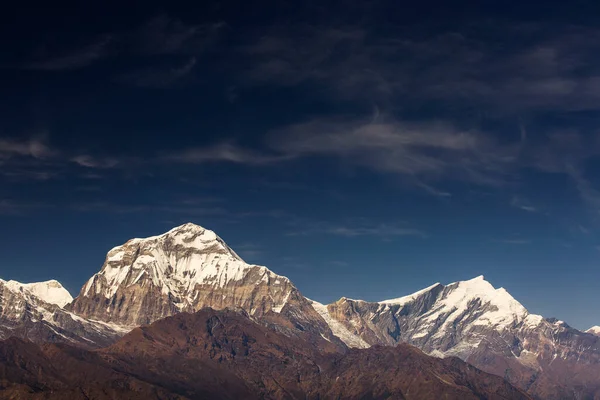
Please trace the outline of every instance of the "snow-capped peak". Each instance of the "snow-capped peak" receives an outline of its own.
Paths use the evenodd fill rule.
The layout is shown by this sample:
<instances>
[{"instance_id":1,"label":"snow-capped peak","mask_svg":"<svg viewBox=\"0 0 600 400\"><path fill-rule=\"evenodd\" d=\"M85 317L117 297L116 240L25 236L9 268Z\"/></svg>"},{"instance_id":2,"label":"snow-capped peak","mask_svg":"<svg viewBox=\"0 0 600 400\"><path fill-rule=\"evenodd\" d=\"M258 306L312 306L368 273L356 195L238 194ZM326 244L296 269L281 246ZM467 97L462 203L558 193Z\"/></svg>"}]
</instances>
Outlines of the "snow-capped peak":
<instances>
[{"instance_id":1,"label":"snow-capped peak","mask_svg":"<svg viewBox=\"0 0 600 400\"><path fill-rule=\"evenodd\" d=\"M0 282L4 283L6 287L12 291L17 291L26 292L48 303L58 305L60 308L73 301L73 299L69 292L56 280L52 280L41 282L24 284L13 280L7 281L0 280Z\"/></svg>"},{"instance_id":2,"label":"snow-capped peak","mask_svg":"<svg viewBox=\"0 0 600 400\"><path fill-rule=\"evenodd\" d=\"M594 326L584 332L589 333L594 335L599 336L600 336L600 326Z\"/></svg>"},{"instance_id":3,"label":"snow-capped peak","mask_svg":"<svg viewBox=\"0 0 600 400\"><path fill-rule=\"evenodd\" d=\"M129 240L126 244L138 244L142 243L146 244L152 242L171 245L172 247L187 248L191 248L200 251L204 251L227 252L233 257L241 261L241 257L234 252L215 232L193 223L186 223L176 227L163 234L144 238L137 238ZM109 251L109 256L115 253L124 246L118 246Z\"/></svg>"},{"instance_id":4,"label":"snow-capped peak","mask_svg":"<svg viewBox=\"0 0 600 400\"><path fill-rule=\"evenodd\" d=\"M446 286L447 293L439 303L443 307L448 310L454 309L453 314L459 315L466 310L473 301L480 301L482 306L490 306L490 308L477 319L476 324L482 324L501 325L523 320L528 313L524 306L516 300L503 288L495 289L483 276L479 276L470 280L453 283Z\"/></svg>"},{"instance_id":5,"label":"snow-capped peak","mask_svg":"<svg viewBox=\"0 0 600 400\"><path fill-rule=\"evenodd\" d=\"M212 231L191 222L174 228L163 234L146 238L131 239L123 245L111 249L108 253L102 270L88 281L83 290L83 295L87 295L95 284L96 293L108 298L112 297L120 287L126 287L145 281L160 289L164 295L173 295L181 299L194 292L196 285L209 284L222 287L233 281L241 280L250 268L259 267L266 279L277 277L266 268L247 264L218 236ZM98 279L102 279L101 285Z\"/></svg>"},{"instance_id":6,"label":"snow-capped peak","mask_svg":"<svg viewBox=\"0 0 600 400\"><path fill-rule=\"evenodd\" d=\"M380 301L379 304L399 305L403 305L408 303L414 300L420 296L424 294L441 285L440 283L436 283L428 287L418 291L410 295L388 300Z\"/></svg>"}]
</instances>

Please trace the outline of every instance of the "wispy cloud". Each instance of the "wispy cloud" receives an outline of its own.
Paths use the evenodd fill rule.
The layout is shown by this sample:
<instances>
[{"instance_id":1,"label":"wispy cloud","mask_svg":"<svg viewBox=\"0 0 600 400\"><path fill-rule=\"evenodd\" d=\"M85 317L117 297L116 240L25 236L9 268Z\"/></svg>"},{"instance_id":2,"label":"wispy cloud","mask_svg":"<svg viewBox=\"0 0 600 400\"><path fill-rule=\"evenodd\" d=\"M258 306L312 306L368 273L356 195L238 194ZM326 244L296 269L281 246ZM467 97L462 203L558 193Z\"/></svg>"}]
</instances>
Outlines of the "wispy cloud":
<instances>
[{"instance_id":1,"label":"wispy cloud","mask_svg":"<svg viewBox=\"0 0 600 400\"><path fill-rule=\"evenodd\" d=\"M81 166L89 168L98 168L103 169L108 168L112 168L118 165L119 161L115 158L101 158L92 156L88 154L78 155L70 159L72 162Z\"/></svg>"},{"instance_id":2,"label":"wispy cloud","mask_svg":"<svg viewBox=\"0 0 600 400\"><path fill-rule=\"evenodd\" d=\"M239 146L231 142L226 142L206 147L190 148L172 152L161 157L162 161L171 162L197 164L211 162L228 162L252 165L259 165L270 164L292 158L290 155L282 154L269 154L266 152L256 151Z\"/></svg>"},{"instance_id":3,"label":"wispy cloud","mask_svg":"<svg viewBox=\"0 0 600 400\"><path fill-rule=\"evenodd\" d=\"M537 207L533 206L530 202L523 198L518 196L513 196L510 203L512 207L518 208L518 209L529 212L537 212L539 211Z\"/></svg>"},{"instance_id":4,"label":"wispy cloud","mask_svg":"<svg viewBox=\"0 0 600 400\"><path fill-rule=\"evenodd\" d=\"M42 159L50 157L56 154L56 151L46 144L45 141L38 138L33 138L24 140L12 138L0 138L0 162L5 159L15 156L21 156L30 157L38 159Z\"/></svg>"},{"instance_id":5,"label":"wispy cloud","mask_svg":"<svg viewBox=\"0 0 600 400\"><path fill-rule=\"evenodd\" d=\"M591 66L599 66L593 38L600 38L600 30L573 26L551 28L544 24L508 24L497 21L493 23L472 23L460 29L443 31L433 26L430 35L417 35L391 30L389 35L375 34L369 26L351 25L334 27L322 25L275 26L241 49L241 54L249 58L251 67L243 77L251 84L278 84L288 86L306 83L318 83L328 88L328 94L370 101L422 104L438 101L462 102L474 105L479 109L515 112L555 109L594 109L600 107L600 77Z\"/></svg>"},{"instance_id":6,"label":"wispy cloud","mask_svg":"<svg viewBox=\"0 0 600 400\"><path fill-rule=\"evenodd\" d=\"M585 177L583 171L579 168L573 165L566 165L566 171L575 184L578 191L583 201L596 212L600 212L600 191L594 187L590 181Z\"/></svg>"},{"instance_id":7,"label":"wispy cloud","mask_svg":"<svg viewBox=\"0 0 600 400\"><path fill-rule=\"evenodd\" d=\"M178 19L162 13L150 19L140 26L121 35L126 52L147 55L160 55L179 54L196 55L215 42L227 26L224 22L219 22L196 24L188 24Z\"/></svg>"},{"instance_id":8,"label":"wispy cloud","mask_svg":"<svg viewBox=\"0 0 600 400\"><path fill-rule=\"evenodd\" d=\"M168 67L151 67L127 73L122 75L117 78L118 82L141 87L148 87L163 88L175 85L185 80L190 74L196 64L196 58L192 57L182 64Z\"/></svg>"},{"instance_id":9,"label":"wispy cloud","mask_svg":"<svg viewBox=\"0 0 600 400\"><path fill-rule=\"evenodd\" d=\"M127 204L98 201L100 202L80 203L72 204L70 207L76 211L81 212L99 212L119 214L154 213L183 215L194 216L205 216L226 215L228 210L215 206L188 206L176 203L172 204Z\"/></svg>"},{"instance_id":10,"label":"wispy cloud","mask_svg":"<svg viewBox=\"0 0 600 400\"><path fill-rule=\"evenodd\" d=\"M53 71L74 70L89 66L96 61L101 59L109 54L109 47L113 39L111 35L104 35L102 38L96 39L91 43L79 48L69 50L60 55L44 58L40 60L29 62L24 65L24 69Z\"/></svg>"},{"instance_id":11,"label":"wispy cloud","mask_svg":"<svg viewBox=\"0 0 600 400\"><path fill-rule=\"evenodd\" d=\"M250 260L255 260L260 257L264 255L264 249L259 245L252 243L243 243L238 245L233 246L234 251L247 261Z\"/></svg>"},{"instance_id":12,"label":"wispy cloud","mask_svg":"<svg viewBox=\"0 0 600 400\"><path fill-rule=\"evenodd\" d=\"M147 69L132 73L129 79L134 84L141 86L156 86L166 81L170 82L188 73L195 63L195 57L216 42L227 25L221 22L198 24L189 24L165 14L161 14L150 19L140 25L124 31L107 32L97 37L89 38L88 43L75 45L65 49L55 49L42 45L42 49L37 51L34 59L20 64L21 68L30 70L63 71L80 69L90 66L103 59L114 57L138 57L183 55L190 56L190 60L183 65L166 69L157 67Z\"/></svg>"},{"instance_id":13,"label":"wispy cloud","mask_svg":"<svg viewBox=\"0 0 600 400\"><path fill-rule=\"evenodd\" d=\"M20 201L4 198L6 199L0 199L0 215L8 215L17 216L26 214L30 212L42 208L50 207L46 204L38 203L33 203L24 201Z\"/></svg>"},{"instance_id":14,"label":"wispy cloud","mask_svg":"<svg viewBox=\"0 0 600 400\"><path fill-rule=\"evenodd\" d=\"M325 222L306 221L296 225L295 230L288 232L288 236L301 236L319 234L323 234L336 236L349 237L371 236L386 239L394 237L407 236L426 238L427 234L420 230L409 227L404 225L380 223L375 225L371 224L337 224Z\"/></svg>"},{"instance_id":15,"label":"wispy cloud","mask_svg":"<svg viewBox=\"0 0 600 400\"><path fill-rule=\"evenodd\" d=\"M531 244L532 242L531 240L525 239L494 239L493 242L498 243L508 244L515 245L522 245Z\"/></svg>"},{"instance_id":16,"label":"wispy cloud","mask_svg":"<svg viewBox=\"0 0 600 400\"><path fill-rule=\"evenodd\" d=\"M466 131L460 130L447 123L409 123L381 117L377 120L358 120L338 118L327 118L294 125L273 132L268 140L268 145L273 149L291 158L323 156L336 157L345 162L357 164L380 171L401 174L410 177L423 177L417 181L423 189L441 196L448 194L436 190L423 180L448 176L482 184L495 185L502 184L506 179L507 170L515 160L518 147L500 145L491 137L476 131Z\"/></svg>"}]
</instances>

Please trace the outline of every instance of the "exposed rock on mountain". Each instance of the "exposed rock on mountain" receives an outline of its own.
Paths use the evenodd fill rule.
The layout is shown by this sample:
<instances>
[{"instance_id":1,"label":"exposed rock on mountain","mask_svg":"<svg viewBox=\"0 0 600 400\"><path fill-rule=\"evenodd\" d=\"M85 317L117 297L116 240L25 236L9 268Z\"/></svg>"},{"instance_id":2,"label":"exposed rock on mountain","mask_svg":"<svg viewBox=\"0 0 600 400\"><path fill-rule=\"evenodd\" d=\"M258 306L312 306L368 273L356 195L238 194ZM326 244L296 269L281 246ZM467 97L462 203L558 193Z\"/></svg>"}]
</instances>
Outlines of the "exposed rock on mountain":
<instances>
[{"instance_id":1,"label":"exposed rock on mountain","mask_svg":"<svg viewBox=\"0 0 600 400\"><path fill-rule=\"evenodd\" d=\"M194 224L189 223L175 228L164 234L144 239L134 239L109 251L102 269L86 283L70 308L76 314L86 318L122 325L142 325L181 312L193 312L207 306L216 309L241 308L254 317L259 317L269 321L279 321L281 326L291 334L299 334L317 337L323 336L341 345L339 339L332 334L327 324L287 278L276 274L265 267L247 264L213 232Z\"/></svg>"},{"instance_id":2,"label":"exposed rock on mountain","mask_svg":"<svg viewBox=\"0 0 600 400\"><path fill-rule=\"evenodd\" d=\"M375 303L343 298L337 302L326 306L329 316L328 321L335 332L340 323L347 333L339 336L350 346L354 345L348 333L363 340L370 345L406 343L413 345L432 355L442 357L457 356L483 370L506 378L516 385L541 398L552 399L583 398L600 394L600 338L575 330L563 322L532 315L503 288L496 289L481 276L471 280L447 285L436 284L409 296ZM322 309L323 305L316 305L316 310Z\"/></svg>"},{"instance_id":3,"label":"exposed rock on mountain","mask_svg":"<svg viewBox=\"0 0 600 400\"><path fill-rule=\"evenodd\" d=\"M111 347L98 351L90 352L64 345L48 344L40 347L18 339L0 342L0 399L112 399L117 398L140 399L274 399L306 398L375 399L525 399L529 397L500 378L480 371L455 358L442 360L427 356L415 348L405 345L389 348L378 347L341 353L321 352L318 347L330 343L322 338L319 346L312 346L301 339L291 338L263 325L251 321L247 316L230 311L203 310L195 314L182 313L134 330Z\"/></svg>"},{"instance_id":4,"label":"exposed rock on mountain","mask_svg":"<svg viewBox=\"0 0 600 400\"><path fill-rule=\"evenodd\" d=\"M101 322L87 320L77 316L60 307L72 299L70 294L56 281L27 284L22 284L18 282L0 280L0 340L13 336L24 338L38 343L47 342L62 342L74 344L89 348L107 345L130 330L126 327L115 326Z\"/></svg>"}]
</instances>

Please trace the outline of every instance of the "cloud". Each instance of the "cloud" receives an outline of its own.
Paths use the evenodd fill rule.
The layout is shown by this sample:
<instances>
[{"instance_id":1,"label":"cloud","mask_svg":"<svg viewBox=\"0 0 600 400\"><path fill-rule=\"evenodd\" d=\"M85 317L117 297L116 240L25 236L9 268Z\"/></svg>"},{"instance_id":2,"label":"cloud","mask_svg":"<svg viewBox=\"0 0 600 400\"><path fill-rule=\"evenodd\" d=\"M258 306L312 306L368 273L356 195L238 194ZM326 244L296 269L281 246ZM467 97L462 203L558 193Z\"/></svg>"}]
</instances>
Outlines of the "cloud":
<instances>
[{"instance_id":1,"label":"cloud","mask_svg":"<svg viewBox=\"0 0 600 400\"><path fill-rule=\"evenodd\" d=\"M594 43L600 38L600 29L574 26L550 26L546 24L525 24L482 21L468 23L453 29L428 26L421 30L376 29L368 25L306 25L274 26L267 33L263 31L239 51L248 66L242 76L245 83L251 85L262 84L288 86L307 84L320 85L322 93L357 101L379 102L407 107L452 103L458 109L466 103L477 110L508 113L536 112L542 110L572 110L595 109L600 107L600 74L596 74L600 63Z\"/></svg>"},{"instance_id":2,"label":"cloud","mask_svg":"<svg viewBox=\"0 0 600 400\"><path fill-rule=\"evenodd\" d=\"M72 162L84 167L91 168L100 168L98 169L112 168L118 165L119 161L114 158L100 158L89 155L79 155L72 158L71 159Z\"/></svg>"},{"instance_id":3,"label":"cloud","mask_svg":"<svg viewBox=\"0 0 600 400\"><path fill-rule=\"evenodd\" d=\"M77 49L71 50L61 55L48 58L24 64L24 69L53 71L72 70L83 68L88 66L109 54L108 49L113 39L110 35L106 35L89 44Z\"/></svg>"},{"instance_id":4,"label":"cloud","mask_svg":"<svg viewBox=\"0 0 600 400\"><path fill-rule=\"evenodd\" d=\"M526 200L518 196L513 196L510 203L513 207L529 212L538 212L538 208L533 206Z\"/></svg>"},{"instance_id":5,"label":"cloud","mask_svg":"<svg viewBox=\"0 0 600 400\"><path fill-rule=\"evenodd\" d=\"M185 55L193 57L182 66L164 69L157 67L139 71L129 77L137 86L161 86L161 82L173 80L188 73L195 63L195 56L203 52L217 41L226 25L221 22L198 24L187 24L178 19L163 14L153 17L135 28L125 31L108 32L97 37L89 38L86 44L65 49L43 48L33 61L22 63L21 68L32 70L59 71L75 70L87 67L105 58L124 57L139 57Z\"/></svg>"},{"instance_id":6,"label":"cloud","mask_svg":"<svg viewBox=\"0 0 600 400\"><path fill-rule=\"evenodd\" d=\"M413 123L381 118L377 121L336 118L325 118L294 125L272 132L268 140L268 146L290 158L325 156L332 157L379 171L401 174L411 178L418 177L425 179L438 178L446 176L487 185L501 185L505 181L507 169L517 156L518 148L514 146L500 145L491 137L476 131L460 130L447 123L439 122L421 122ZM439 191L417 179L418 186L433 194L447 197L447 193Z\"/></svg>"},{"instance_id":7,"label":"cloud","mask_svg":"<svg viewBox=\"0 0 600 400\"><path fill-rule=\"evenodd\" d=\"M119 214L157 213L194 216L203 216L226 215L227 211L219 207L188 206L181 204L125 204L100 201L99 202L83 203L76 203L69 206L74 210L80 212L101 212Z\"/></svg>"},{"instance_id":8,"label":"cloud","mask_svg":"<svg viewBox=\"0 0 600 400\"><path fill-rule=\"evenodd\" d=\"M286 234L289 236L301 236L319 234L323 234L335 236L350 237L372 236L387 239L400 236L409 236L422 238L426 238L427 234L423 231L402 225L382 223L374 225L365 223L348 225L334 224L328 222L302 221L297 221L291 224L299 228Z\"/></svg>"},{"instance_id":9,"label":"cloud","mask_svg":"<svg viewBox=\"0 0 600 400\"><path fill-rule=\"evenodd\" d=\"M255 260L260 257L264 255L264 251L261 246L251 243L241 243L243 244L233 246L234 251L238 254L245 259Z\"/></svg>"},{"instance_id":10,"label":"cloud","mask_svg":"<svg viewBox=\"0 0 600 400\"><path fill-rule=\"evenodd\" d=\"M4 158L5 159L16 156L31 157L37 159L43 159L48 158L56 154L56 151L48 146L44 141L37 138L33 138L25 140L6 138L0 138L0 164Z\"/></svg>"},{"instance_id":11,"label":"cloud","mask_svg":"<svg viewBox=\"0 0 600 400\"><path fill-rule=\"evenodd\" d=\"M183 64L167 68L152 67L124 74L117 78L117 81L126 84L142 87L149 87L162 88L174 85L180 82L190 74L196 64L196 58L192 57Z\"/></svg>"},{"instance_id":12,"label":"cloud","mask_svg":"<svg viewBox=\"0 0 600 400\"><path fill-rule=\"evenodd\" d=\"M575 184L578 191L583 201L596 212L600 212L600 191L593 187L592 183L585 177L583 171L579 168L573 165L567 165L566 168L567 173L572 180Z\"/></svg>"},{"instance_id":13,"label":"cloud","mask_svg":"<svg viewBox=\"0 0 600 400\"><path fill-rule=\"evenodd\" d=\"M423 182L418 182L417 181L416 186L422 189L426 192L432 195L439 197L451 197L452 195L451 193L444 191L442 191L434 187Z\"/></svg>"},{"instance_id":14,"label":"cloud","mask_svg":"<svg viewBox=\"0 0 600 400\"><path fill-rule=\"evenodd\" d=\"M201 147L185 149L178 151L172 152L161 157L162 162L169 162L197 164L212 162L228 162L240 164L255 165L262 165L275 163L291 158L284 154L270 154L241 147L231 142L225 142L207 147Z\"/></svg>"},{"instance_id":15,"label":"cloud","mask_svg":"<svg viewBox=\"0 0 600 400\"><path fill-rule=\"evenodd\" d=\"M494 239L493 242L506 244L519 245L531 244L532 242L531 240L523 239Z\"/></svg>"},{"instance_id":16,"label":"cloud","mask_svg":"<svg viewBox=\"0 0 600 400\"><path fill-rule=\"evenodd\" d=\"M182 54L195 55L204 50L207 46L211 45L220 37L221 33L226 26L224 22L218 22L199 24L188 24L178 19L165 14L161 14L150 19L140 26L133 30L124 34L122 39L125 44L127 52L145 55L157 55Z\"/></svg>"},{"instance_id":17,"label":"cloud","mask_svg":"<svg viewBox=\"0 0 600 400\"><path fill-rule=\"evenodd\" d=\"M25 214L30 211L42 208L48 207L47 205L36 203L17 201L10 199L0 199L0 215L5 215L16 216Z\"/></svg>"}]
</instances>

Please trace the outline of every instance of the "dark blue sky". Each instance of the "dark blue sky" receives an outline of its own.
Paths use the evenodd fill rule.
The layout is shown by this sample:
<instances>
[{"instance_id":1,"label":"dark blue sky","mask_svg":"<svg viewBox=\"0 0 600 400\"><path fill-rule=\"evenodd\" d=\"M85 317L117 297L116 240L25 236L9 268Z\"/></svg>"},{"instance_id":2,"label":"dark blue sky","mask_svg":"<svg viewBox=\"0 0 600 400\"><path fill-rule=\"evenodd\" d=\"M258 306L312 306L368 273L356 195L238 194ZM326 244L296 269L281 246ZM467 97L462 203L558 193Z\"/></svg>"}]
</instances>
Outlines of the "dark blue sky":
<instances>
[{"instance_id":1,"label":"dark blue sky","mask_svg":"<svg viewBox=\"0 0 600 400\"><path fill-rule=\"evenodd\" d=\"M261 264L291 278L306 296L328 303L342 296L375 300L402 296L438 281L445 283L483 275L497 287L503 286L532 312L558 317L581 329L600 323L599 257L600 165L600 9L591 2L546 2L543 7L512 2L487 3L453 2L403 4L393 1L347 2L279 2L255 4L229 1L169 5L147 2L96 2L37 4L25 1L0 11L0 212L0 278L30 281L57 278L74 293L102 265L106 251L130 238L154 235L188 221L213 229L248 261Z\"/></svg>"}]
</instances>

